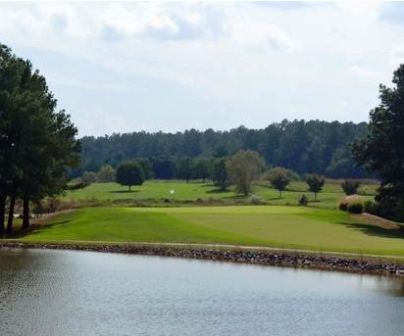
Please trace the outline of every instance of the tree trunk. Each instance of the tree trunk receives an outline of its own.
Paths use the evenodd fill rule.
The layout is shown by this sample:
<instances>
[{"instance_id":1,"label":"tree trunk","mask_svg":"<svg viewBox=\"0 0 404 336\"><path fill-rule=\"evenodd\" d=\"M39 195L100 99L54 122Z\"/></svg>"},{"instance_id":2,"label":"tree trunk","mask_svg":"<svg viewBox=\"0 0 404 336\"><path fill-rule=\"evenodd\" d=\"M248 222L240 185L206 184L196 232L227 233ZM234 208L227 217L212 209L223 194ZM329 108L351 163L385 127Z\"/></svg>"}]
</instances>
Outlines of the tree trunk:
<instances>
[{"instance_id":1,"label":"tree trunk","mask_svg":"<svg viewBox=\"0 0 404 336\"><path fill-rule=\"evenodd\" d=\"M205 179L207 178L203 177L203 184L205 184Z\"/></svg>"},{"instance_id":2,"label":"tree trunk","mask_svg":"<svg viewBox=\"0 0 404 336\"><path fill-rule=\"evenodd\" d=\"M4 229L5 229L4 225L5 217L5 211L6 199L6 195L2 194L0 194L0 234L4 234Z\"/></svg>"},{"instance_id":3,"label":"tree trunk","mask_svg":"<svg viewBox=\"0 0 404 336\"><path fill-rule=\"evenodd\" d=\"M129 185L129 193L131 190L131 185Z\"/></svg>"},{"instance_id":4,"label":"tree trunk","mask_svg":"<svg viewBox=\"0 0 404 336\"><path fill-rule=\"evenodd\" d=\"M14 216L15 200L15 195L12 195L10 199L9 209L7 225L7 233L10 234L13 232L13 222Z\"/></svg>"},{"instance_id":5,"label":"tree trunk","mask_svg":"<svg viewBox=\"0 0 404 336\"><path fill-rule=\"evenodd\" d=\"M315 194L315 201L317 201L317 193L315 191L314 196Z\"/></svg>"},{"instance_id":6,"label":"tree trunk","mask_svg":"<svg viewBox=\"0 0 404 336\"><path fill-rule=\"evenodd\" d=\"M282 197L282 192L283 191L279 190L279 199L283 198Z\"/></svg>"},{"instance_id":7,"label":"tree trunk","mask_svg":"<svg viewBox=\"0 0 404 336\"><path fill-rule=\"evenodd\" d=\"M27 229L30 225L29 218L29 200L28 196L24 196L23 201L23 222L22 227L23 229Z\"/></svg>"}]
</instances>

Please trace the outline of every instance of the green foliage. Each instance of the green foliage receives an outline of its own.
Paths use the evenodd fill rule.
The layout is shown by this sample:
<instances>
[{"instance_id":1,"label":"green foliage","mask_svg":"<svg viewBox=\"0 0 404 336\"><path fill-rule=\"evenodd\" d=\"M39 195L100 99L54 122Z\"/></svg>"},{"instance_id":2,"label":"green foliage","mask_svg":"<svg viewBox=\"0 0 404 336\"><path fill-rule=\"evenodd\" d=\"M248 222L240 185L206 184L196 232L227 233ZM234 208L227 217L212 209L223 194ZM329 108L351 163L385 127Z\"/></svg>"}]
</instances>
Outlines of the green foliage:
<instances>
[{"instance_id":1,"label":"green foliage","mask_svg":"<svg viewBox=\"0 0 404 336\"><path fill-rule=\"evenodd\" d=\"M69 184L66 186L66 190L70 190L70 191L82 189L90 185L84 182L80 179L78 182Z\"/></svg>"},{"instance_id":2,"label":"green foliage","mask_svg":"<svg viewBox=\"0 0 404 336\"><path fill-rule=\"evenodd\" d=\"M152 178L153 176L152 169L152 165L150 161L151 160L145 159L140 159L136 161L141 165L141 166L143 170L144 174L144 179L147 180Z\"/></svg>"},{"instance_id":3,"label":"green foliage","mask_svg":"<svg viewBox=\"0 0 404 336\"><path fill-rule=\"evenodd\" d=\"M359 163L369 170L378 174L381 180L381 187L376 199L380 204L381 215L399 220L404 220L404 122L404 63L394 73L392 81L394 85L391 89L384 85L380 85L380 104L370 112L370 120L367 135L353 144L353 152L356 159Z\"/></svg>"},{"instance_id":4,"label":"green foliage","mask_svg":"<svg viewBox=\"0 0 404 336\"><path fill-rule=\"evenodd\" d=\"M192 159L188 158L184 158L179 160L178 160L175 165L176 177L179 179L183 179L187 181L188 183L192 178L194 169L194 165Z\"/></svg>"},{"instance_id":5,"label":"green foliage","mask_svg":"<svg viewBox=\"0 0 404 336\"><path fill-rule=\"evenodd\" d=\"M364 208L363 203L355 203L353 204L349 204L347 211L351 213L358 214L363 213Z\"/></svg>"},{"instance_id":6,"label":"green foliage","mask_svg":"<svg viewBox=\"0 0 404 336\"><path fill-rule=\"evenodd\" d=\"M291 181L293 176L297 174L287 169L280 167L276 167L271 169L264 174L264 179L268 181L269 181L273 188L277 189L279 192L279 198L283 197L282 196L282 191L284 191Z\"/></svg>"},{"instance_id":7,"label":"green foliage","mask_svg":"<svg viewBox=\"0 0 404 336\"><path fill-rule=\"evenodd\" d=\"M66 169L78 163L80 148L80 144L75 138L77 131L65 111L56 111L57 102L47 85L45 78L36 70L28 60L24 60L13 54L9 48L0 44L0 188L0 233L4 230L4 221L5 201L8 196L10 200L10 213L17 197L23 199L23 227L26 228L29 224L29 205L32 200L36 201L46 196L52 197L64 191L67 181ZM8 226L7 230L11 233L13 216L9 216Z\"/></svg>"},{"instance_id":8,"label":"green foliage","mask_svg":"<svg viewBox=\"0 0 404 336\"><path fill-rule=\"evenodd\" d=\"M153 177L159 179L167 179L174 178L173 167L178 158L184 157L195 158L207 158L212 157L223 158L240 150L251 150L256 151L269 163L273 166L287 167L301 174L314 171L334 177L352 178L365 177L363 169L356 168L351 156L350 145L356 137L364 135L366 130L366 123L355 124L351 122L342 123L338 122L312 121L297 120L291 121L285 120L279 123L273 123L262 129L249 129L241 127L224 132L210 129L203 131L192 130L173 134L160 132L156 133L137 132L98 137L86 137L82 138L83 149L82 156L83 170L97 170L105 161L116 167L122 161L130 159L148 158L152 163Z\"/></svg>"},{"instance_id":9,"label":"green foliage","mask_svg":"<svg viewBox=\"0 0 404 336\"><path fill-rule=\"evenodd\" d=\"M88 171L84 172L82 177L81 178L84 184L88 185L97 181L97 174L94 172L86 172Z\"/></svg>"},{"instance_id":10,"label":"green foliage","mask_svg":"<svg viewBox=\"0 0 404 336\"><path fill-rule=\"evenodd\" d=\"M225 159L215 159L215 160L212 166L212 170L211 175L214 185L220 189L221 191L225 191L229 185L229 179L226 168L226 163Z\"/></svg>"},{"instance_id":11,"label":"green foliage","mask_svg":"<svg viewBox=\"0 0 404 336\"><path fill-rule=\"evenodd\" d=\"M324 177L317 174L311 174L306 176L306 182L309 188L309 191L313 192L315 196L315 200L317 200L317 193L319 193L322 189L324 185L325 181L325 179Z\"/></svg>"},{"instance_id":12,"label":"green foliage","mask_svg":"<svg viewBox=\"0 0 404 336\"><path fill-rule=\"evenodd\" d=\"M115 180L115 176L116 172L114 168L113 170L113 167L109 165L103 165L98 172L96 178L98 182L106 183L109 182L114 182Z\"/></svg>"},{"instance_id":13,"label":"green foliage","mask_svg":"<svg viewBox=\"0 0 404 336\"><path fill-rule=\"evenodd\" d=\"M251 204L256 205L260 205L265 203L263 201L259 196L255 195L251 195L251 196L249 200Z\"/></svg>"},{"instance_id":14,"label":"green foliage","mask_svg":"<svg viewBox=\"0 0 404 336\"><path fill-rule=\"evenodd\" d=\"M307 206L309 201L307 196L304 194L302 194L298 201L298 204L301 206Z\"/></svg>"},{"instance_id":15,"label":"green foliage","mask_svg":"<svg viewBox=\"0 0 404 336\"><path fill-rule=\"evenodd\" d=\"M122 185L128 186L130 192L133 185L142 185L145 179L144 176L144 172L142 166L138 162L134 161L127 161L118 166L116 173L116 182Z\"/></svg>"},{"instance_id":16,"label":"green foliage","mask_svg":"<svg viewBox=\"0 0 404 336\"><path fill-rule=\"evenodd\" d=\"M196 179L202 179L202 180L204 184L207 177L208 179L211 170L212 164L212 159L208 158L201 157L193 160L193 178Z\"/></svg>"},{"instance_id":17,"label":"green foliage","mask_svg":"<svg viewBox=\"0 0 404 336\"><path fill-rule=\"evenodd\" d=\"M246 196L251 192L251 185L253 181L258 179L262 172L264 166L264 162L257 152L249 151L239 151L239 152L230 157L226 162L226 168L229 178L230 182L235 185L236 191L237 192Z\"/></svg>"},{"instance_id":18,"label":"green foliage","mask_svg":"<svg viewBox=\"0 0 404 336\"><path fill-rule=\"evenodd\" d=\"M366 200L364 203L364 211L368 213L376 215L379 212L378 205L377 203L371 200Z\"/></svg>"},{"instance_id":19,"label":"green foliage","mask_svg":"<svg viewBox=\"0 0 404 336\"><path fill-rule=\"evenodd\" d=\"M357 192L360 186L360 181L354 180L344 180L341 184L341 186L344 191L346 195L352 195L357 194Z\"/></svg>"}]
</instances>

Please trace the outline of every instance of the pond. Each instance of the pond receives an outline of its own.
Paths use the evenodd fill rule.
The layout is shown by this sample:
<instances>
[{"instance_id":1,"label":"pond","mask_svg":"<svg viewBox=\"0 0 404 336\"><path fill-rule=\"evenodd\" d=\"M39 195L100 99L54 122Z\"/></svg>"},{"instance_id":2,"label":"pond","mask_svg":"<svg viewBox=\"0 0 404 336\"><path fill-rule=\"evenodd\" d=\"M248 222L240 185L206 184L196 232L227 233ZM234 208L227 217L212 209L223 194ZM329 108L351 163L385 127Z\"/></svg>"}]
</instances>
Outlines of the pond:
<instances>
[{"instance_id":1,"label":"pond","mask_svg":"<svg viewBox=\"0 0 404 336\"><path fill-rule=\"evenodd\" d=\"M404 335L404 285L401 279L305 270L157 257L72 251L13 249L0 249L0 335L31 335L35 336L94 335L257 335L286 336L295 335L370 336L375 335L393 336Z\"/></svg>"}]
</instances>

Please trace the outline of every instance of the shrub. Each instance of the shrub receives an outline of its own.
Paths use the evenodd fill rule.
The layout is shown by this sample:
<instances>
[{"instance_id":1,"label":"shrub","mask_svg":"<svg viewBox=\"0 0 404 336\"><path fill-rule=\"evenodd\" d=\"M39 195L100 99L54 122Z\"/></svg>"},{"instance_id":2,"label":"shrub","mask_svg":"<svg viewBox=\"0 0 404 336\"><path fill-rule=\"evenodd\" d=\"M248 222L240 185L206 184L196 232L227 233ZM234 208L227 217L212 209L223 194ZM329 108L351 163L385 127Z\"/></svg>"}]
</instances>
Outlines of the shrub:
<instances>
[{"instance_id":1,"label":"shrub","mask_svg":"<svg viewBox=\"0 0 404 336\"><path fill-rule=\"evenodd\" d=\"M257 195L252 195L250 198L250 200L251 204L255 205L259 205L263 203L260 197L256 196Z\"/></svg>"},{"instance_id":2,"label":"shrub","mask_svg":"<svg viewBox=\"0 0 404 336\"><path fill-rule=\"evenodd\" d=\"M88 186L89 184L82 181L79 181L79 182L72 184L67 185L66 190L75 190L82 189Z\"/></svg>"},{"instance_id":3,"label":"shrub","mask_svg":"<svg viewBox=\"0 0 404 336\"><path fill-rule=\"evenodd\" d=\"M84 183L88 185L97 181L97 174L95 172L91 172L85 171L87 172L84 172L81 178Z\"/></svg>"},{"instance_id":4,"label":"shrub","mask_svg":"<svg viewBox=\"0 0 404 336\"><path fill-rule=\"evenodd\" d=\"M363 213L363 207L364 209L363 203L353 203L348 205L348 212L358 214Z\"/></svg>"},{"instance_id":5,"label":"shrub","mask_svg":"<svg viewBox=\"0 0 404 336\"><path fill-rule=\"evenodd\" d=\"M109 165L105 165L101 167L97 174L97 181L100 182L104 183L109 182L114 182L115 180L116 171Z\"/></svg>"},{"instance_id":6,"label":"shrub","mask_svg":"<svg viewBox=\"0 0 404 336\"><path fill-rule=\"evenodd\" d=\"M378 214L378 204L376 202L369 200L368 200L364 202L364 211L371 214Z\"/></svg>"},{"instance_id":7,"label":"shrub","mask_svg":"<svg viewBox=\"0 0 404 336\"><path fill-rule=\"evenodd\" d=\"M301 206L307 206L308 202L308 197L304 194L299 198L298 203Z\"/></svg>"},{"instance_id":8,"label":"shrub","mask_svg":"<svg viewBox=\"0 0 404 336\"><path fill-rule=\"evenodd\" d=\"M362 198L358 195L352 195L344 197L340 202L339 205L339 209L345 211L347 211L351 213L362 213L364 210L364 204Z\"/></svg>"},{"instance_id":9,"label":"shrub","mask_svg":"<svg viewBox=\"0 0 404 336\"><path fill-rule=\"evenodd\" d=\"M360 182L355 180L345 180L342 184L341 182L341 186L344 191L346 195L352 195L357 194L357 191L360 186Z\"/></svg>"},{"instance_id":10,"label":"shrub","mask_svg":"<svg viewBox=\"0 0 404 336\"><path fill-rule=\"evenodd\" d=\"M340 201L339 205L339 209L343 211L347 211L348 209L348 203L344 200L346 199L344 199Z\"/></svg>"}]
</instances>

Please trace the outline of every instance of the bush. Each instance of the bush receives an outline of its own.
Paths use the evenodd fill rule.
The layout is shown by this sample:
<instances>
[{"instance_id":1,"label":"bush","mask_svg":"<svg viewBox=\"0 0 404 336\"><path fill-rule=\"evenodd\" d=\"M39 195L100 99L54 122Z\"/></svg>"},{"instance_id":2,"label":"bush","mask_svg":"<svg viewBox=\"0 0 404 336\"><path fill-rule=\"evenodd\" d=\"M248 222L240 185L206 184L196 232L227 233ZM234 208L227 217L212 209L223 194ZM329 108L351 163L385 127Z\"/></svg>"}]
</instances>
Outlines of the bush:
<instances>
[{"instance_id":1,"label":"bush","mask_svg":"<svg viewBox=\"0 0 404 336\"><path fill-rule=\"evenodd\" d=\"M60 210L61 204L61 202L59 198L55 197L48 197L50 198L43 199L39 201L34 203L33 209L33 213L36 214L41 214L54 213Z\"/></svg>"},{"instance_id":2,"label":"bush","mask_svg":"<svg viewBox=\"0 0 404 336\"><path fill-rule=\"evenodd\" d=\"M67 185L66 190L75 190L82 189L88 186L89 184L82 181L79 181L79 182L72 184Z\"/></svg>"},{"instance_id":3,"label":"bush","mask_svg":"<svg viewBox=\"0 0 404 336\"><path fill-rule=\"evenodd\" d=\"M356 194L358 189L360 186L360 182L355 180L345 180L342 184L341 182L341 186L346 195L352 195Z\"/></svg>"},{"instance_id":4,"label":"bush","mask_svg":"<svg viewBox=\"0 0 404 336\"><path fill-rule=\"evenodd\" d=\"M368 200L364 202L364 211L371 214L378 214L378 204L376 202L369 200Z\"/></svg>"},{"instance_id":5,"label":"bush","mask_svg":"<svg viewBox=\"0 0 404 336\"><path fill-rule=\"evenodd\" d=\"M343 211L347 211L351 213L356 213L354 214L362 213L364 210L364 204L362 198L358 195L352 195L344 197L340 202L339 205L339 209Z\"/></svg>"},{"instance_id":6,"label":"bush","mask_svg":"<svg viewBox=\"0 0 404 336\"><path fill-rule=\"evenodd\" d=\"M308 197L304 194L299 198L298 203L301 206L307 206L308 202Z\"/></svg>"},{"instance_id":7,"label":"bush","mask_svg":"<svg viewBox=\"0 0 404 336\"><path fill-rule=\"evenodd\" d=\"M348 212L358 214L363 213L363 207L364 209L363 203L353 203L348 205Z\"/></svg>"},{"instance_id":8,"label":"bush","mask_svg":"<svg viewBox=\"0 0 404 336\"><path fill-rule=\"evenodd\" d=\"M105 183L110 182L114 182L115 180L116 171L109 165L105 165L101 167L97 174L97 181L100 182Z\"/></svg>"},{"instance_id":9,"label":"bush","mask_svg":"<svg viewBox=\"0 0 404 336\"><path fill-rule=\"evenodd\" d=\"M347 211L348 209L348 204L345 200L341 200L339 204L339 209L343 211Z\"/></svg>"},{"instance_id":10,"label":"bush","mask_svg":"<svg viewBox=\"0 0 404 336\"><path fill-rule=\"evenodd\" d=\"M97 181L97 174L95 172L91 172L85 171L82 176L81 178L83 183L87 184L88 185Z\"/></svg>"},{"instance_id":11,"label":"bush","mask_svg":"<svg viewBox=\"0 0 404 336\"><path fill-rule=\"evenodd\" d=\"M250 200L251 204L256 205L258 205L263 204L262 199L259 197L255 195L252 195L250 198Z\"/></svg>"}]
</instances>

